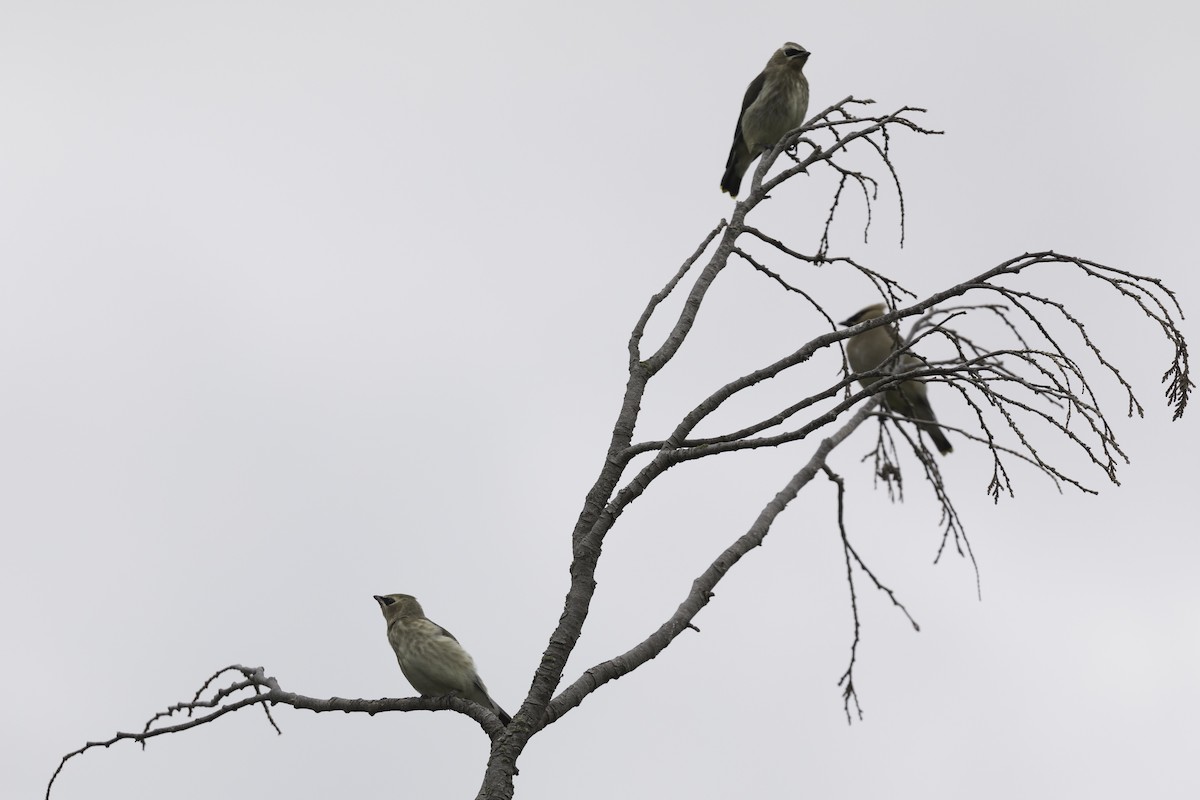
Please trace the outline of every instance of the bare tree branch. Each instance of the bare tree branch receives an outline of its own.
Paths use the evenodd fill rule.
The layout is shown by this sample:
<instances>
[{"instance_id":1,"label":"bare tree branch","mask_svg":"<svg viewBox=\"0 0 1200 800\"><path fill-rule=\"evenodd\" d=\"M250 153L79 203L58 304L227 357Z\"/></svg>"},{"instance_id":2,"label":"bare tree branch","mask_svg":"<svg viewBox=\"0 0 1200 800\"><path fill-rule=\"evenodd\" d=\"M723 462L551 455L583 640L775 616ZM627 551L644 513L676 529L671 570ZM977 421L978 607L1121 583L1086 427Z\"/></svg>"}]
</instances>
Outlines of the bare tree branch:
<instances>
[{"instance_id":1,"label":"bare tree branch","mask_svg":"<svg viewBox=\"0 0 1200 800\"><path fill-rule=\"evenodd\" d=\"M838 685L843 687L843 702L848 724L853 721L850 711L850 704L853 700L859 720L864 716L853 681L853 671L857 658L857 648L861 639L861 626L858 608L858 601L854 578L854 566L857 565L870 579L876 588L887 594L892 604L902 612L915 630L919 632L920 627L904 605L897 599L895 593L881 582L869 568L850 543L845 524L845 482L843 478L832 471L827 465L823 464L822 469L830 481L834 482L837 488L837 522L844 552L854 631L849 663L845 672L838 681Z\"/></svg>"},{"instance_id":2,"label":"bare tree branch","mask_svg":"<svg viewBox=\"0 0 1200 800\"><path fill-rule=\"evenodd\" d=\"M89 743L63 757L47 787L47 796L66 763L89 749L189 730L247 706L261 705L277 732L271 706L352 713L453 710L475 719L492 743L478 798L509 800L518 759L532 737L582 703L589 694L655 658L692 624L725 574L765 539L778 515L820 471L837 487L837 522L844 554L854 632L847 669L840 680L848 720L851 702L862 717L853 675L861 633L856 577L862 572L918 628L908 611L852 545L843 514L847 481L827 465L828 455L868 418L880 422L871 458L875 478L895 501L905 499L900 442L906 442L941 512L942 536L935 561L950 547L974 564L979 592L979 568L924 428L875 397L912 380L938 387L970 420L938 427L987 449L992 460L989 496L1014 495L1014 466L1045 475L1056 485L1092 492L1070 466L1053 460L1043 443L1048 435L1067 442L1086 468L1097 469L1116 484L1118 466L1127 460L1101 404L1104 380L1122 392L1127 415L1145 414L1132 386L1089 335L1082 310L1038 291L1032 283L1048 271L1067 270L1115 291L1155 325L1172 351L1163 378L1167 403L1180 418L1193 388L1179 300L1161 281L1054 251L1021 254L923 299L874 267L832 251L833 221L856 186L865 203L864 241L874 220L881 180L851 158L861 155L882 170L896 189L901 247L905 236L905 195L891 154L894 133L939 134L914 121L925 110L906 106L888 114L857 116L872 103L848 97L821 112L760 157L746 196L709 232L641 311L629 334L627 382L601 465L571 532L572 556L563 611L531 679L529 693L506 729L489 710L456 696L373 700L319 699L286 692L261 669L233 665L211 675L191 699L153 715L140 731ZM837 428L815 446L800 470L763 506L748 529L724 549L692 584L676 611L630 650L593 666L562 688L564 669L584 630L606 536L626 509L671 467L732 452L792 447L831 425ZM818 333L782 358L731 378L681 413L665 437L633 441L650 382L677 356L695 327L708 292L733 255L799 304ZM820 237L811 254L746 222L750 215L788 181L813 174L827 168L836 178ZM807 372L804 397L771 398L774 414L739 420L717 435L696 437L696 428L736 396L765 389L773 378ZM845 270L890 309L887 313L849 328L839 327L824 290L811 277L815 270ZM841 345L849 338L906 319L912 324L908 336L889 359L868 372L852 374ZM648 325L677 291L684 296L663 340L642 352ZM827 348L841 363L837 378L809 366ZM986 329L1000 324L997 342ZM771 172L784 154L791 162Z\"/></svg>"},{"instance_id":3,"label":"bare tree branch","mask_svg":"<svg viewBox=\"0 0 1200 800\"><path fill-rule=\"evenodd\" d=\"M206 680L190 702L179 703L153 715L138 733L120 732L105 740L88 742L82 747L63 756L46 787L45 799L49 800L53 786L67 762L89 750L99 747L107 748L121 741L134 741L145 747L147 741L159 736L181 732L213 722L225 715L249 706L260 705L266 713L268 721L277 734L283 734L269 712L272 705L284 705L319 713L335 711L373 715L389 711L430 711L453 710L474 719L493 740L504 731L504 727L491 711L469 700L451 695L427 698L377 699L313 698L282 690L276 679L266 675L264 668L231 665L217 671ZM216 690L210 698L202 699L203 694L226 672L233 672L242 678ZM171 718L181 713L186 715L187 721L154 727L161 720ZM231 699L233 695L250 689L253 694L236 700Z\"/></svg>"},{"instance_id":4,"label":"bare tree branch","mask_svg":"<svg viewBox=\"0 0 1200 800\"><path fill-rule=\"evenodd\" d=\"M753 549L762 545L776 518L811 480L823 469L828 454L870 416L872 404L865 404L835 432L821 442L808 461L763 508L749 529L724 550L692 584L690 590L673 615L648 637L621 655L591 667L553 699L545 723L550 724L581 703L585 697L604 684L622 677L658 655L679 635L688 628L697 630L692 621L714 596L713 590L728 571Z\"/></svg>"}]
</instances>

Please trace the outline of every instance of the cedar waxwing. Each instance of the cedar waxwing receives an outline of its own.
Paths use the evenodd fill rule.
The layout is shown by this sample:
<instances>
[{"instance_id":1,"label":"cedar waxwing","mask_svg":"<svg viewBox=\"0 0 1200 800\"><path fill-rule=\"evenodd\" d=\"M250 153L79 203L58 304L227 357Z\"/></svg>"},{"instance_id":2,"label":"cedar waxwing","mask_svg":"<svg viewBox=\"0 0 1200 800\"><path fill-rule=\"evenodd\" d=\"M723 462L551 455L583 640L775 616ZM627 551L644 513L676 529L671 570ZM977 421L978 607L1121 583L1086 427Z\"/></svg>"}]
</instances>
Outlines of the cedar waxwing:
<instances>
[{"instance_id":1,"label":"cedar waxwing","mask_svg":"<svg viewBox=\"0 0 1200 800\"><path fill-rule=\"evenodd\" d=\"M765 150L770 150L790 131L801 126L805 122L809 101L809 85L801 70L810 54L800 45L788 41L773 54L765 68L748 86L743 101L721 185L722 190L736 197L739 191L741 181L751 162Z\"/></svg>"},{"instance_id":2,"label":"cedar waxwing","mask_svg":"<svg viewBox=\"0 0 1200 800\"><path fill-rule=\"evenodd\" d=\"M944 455L952 452L952 446L936 423L936 417L929 403L925 382L918 380L908 380L886 391L884 395L885 403L892 411L915 420L919 428L929 435L940 453ZM894 325L886 325L855 335L846 342L846 354L851 368L857 373L872 371L904 345ZM848 327L880 317L889 310L881 303L865 308L841 324ZM901 372L924 366L922 360L906 352L893 362L892 370ZM882 377L860 379L861 384L867 389Z\"/></svg>"},{"instance_id":3,"label":"cedar waxwing","mask_svg":"<svg viewBox=\"0 0 1200 800\"><path fill-rule=\"evenodd\" d=\"M387 623L388 639L403 673L412 686L424 697L455 694L475 702L492 711L505 726L512 719L491 697L476 671L472 658L449 632L426 617L421 606L413 596L405 594L392 594L385 596L375 596Z\"/></svg>"}]
</instances>

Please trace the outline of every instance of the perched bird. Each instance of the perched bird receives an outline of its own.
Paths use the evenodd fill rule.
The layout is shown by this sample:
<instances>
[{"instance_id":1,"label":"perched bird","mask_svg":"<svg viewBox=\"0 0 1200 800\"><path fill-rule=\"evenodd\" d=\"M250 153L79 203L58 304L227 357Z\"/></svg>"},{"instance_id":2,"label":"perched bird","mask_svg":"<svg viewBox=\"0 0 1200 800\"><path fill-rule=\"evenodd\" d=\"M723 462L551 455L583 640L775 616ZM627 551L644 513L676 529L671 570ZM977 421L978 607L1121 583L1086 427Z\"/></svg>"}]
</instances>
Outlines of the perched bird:
<instances>
[{"instance_id":1,"label":"perched bird","mask_svg":"<svg viewBox=\"0 0 1200 800\"><path fill-rule=\"evenodd\" d=\"M918 380L908 380L884 392L884 399L888 408L894 412L915 420L919 428L928 434L942 455L952 452L952 446L936 422L936 417L929 403L925 382ZM894 325L885 325L853 336L847 341L846 354L851 368L857 373L871 371L878 367L904 345ZM840 324L848 327L880 317L889 310L881 302L864 309ZM895 372L902 372L923 366L923 362L910 353L905 353L893 362ZM860 383L867 389L883 377L861 378Z\"/></svg>"},{"instance_id":2,"label":"perched bird","mask_svg":"<svg viewBox=\"0 0 1200 800\"><path fill-rule=\"evenodd\" d=\"M751 162L764 151L772 149L788 132L801 126L806 118L809 101L809 85L801 70L811 54L798 44L788 42L775 52L764 69L748 86L743 101L721 185L722 190L736 197L739 191L741 181Z\"/></svg>"},{"instance_id":3,"label":"perched bird","mask_svg":"<svg viewBox=\"0 0 1200 800\"><path fill-rule=\"evenodd\" d=\"M492 699L476 671L473 660L451 633L427 618L417 599L407 593L373 597L379 604L387 624L388 639L403 673L412 686L424 697L455 694L475 702L490 710L507 726L512 718Z\"/></svg>"}]
</instances>

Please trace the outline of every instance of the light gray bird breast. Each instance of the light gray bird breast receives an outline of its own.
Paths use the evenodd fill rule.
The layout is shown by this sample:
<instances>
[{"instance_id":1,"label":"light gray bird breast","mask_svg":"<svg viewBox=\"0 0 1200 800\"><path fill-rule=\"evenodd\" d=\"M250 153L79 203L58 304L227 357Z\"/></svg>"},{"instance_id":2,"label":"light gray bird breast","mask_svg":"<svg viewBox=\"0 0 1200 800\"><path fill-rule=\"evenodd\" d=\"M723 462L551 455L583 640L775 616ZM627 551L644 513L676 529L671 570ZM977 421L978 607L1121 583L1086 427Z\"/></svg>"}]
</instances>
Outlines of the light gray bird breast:
<instances>
[{"instance_id":1,"label":"light gray bird breast","mask_svg":"<svg viewBox=\"0 0 1200 800\"><path fill-rule=\"evenodd\" d=\"M788 132L802 125L806 118L809 100L809 88L807 80L797 70L789 79L766 81L758 97L745 111L741 120L744 139L751 154L756 154L762 150L772 148Z\"/></svg>"},{"instance_id":2,"label":"light gray bird breast","mask_svg":"<svg viewBox=\"0 0 1200 800\"><path fill-rule=\"evenodd\" d=\"M806 119L809 99L809 85L802 71L810 53L799 45L789 42L773 53L764 70L747 86L739 112L730 150L720 184L722 191L736 197L740 191L741 183L751 163L765 151L773 148L789 131L801 126Z\"/></svg>"},{"instance_id":3,"label":"light gray bird breast","mask_svg":"<svg viewBox=\"0 0 1200 800\"><path fill-rule=\"evenodd\" d=\"M473 661L463 648L437 625L426 619L414 620L395 620L389 627L388 636L402 671L413 687L424 695L434 696L456 691L486 705L491 705L476 696L473 683L476 673Z\"/></svg>"}]
</instances>

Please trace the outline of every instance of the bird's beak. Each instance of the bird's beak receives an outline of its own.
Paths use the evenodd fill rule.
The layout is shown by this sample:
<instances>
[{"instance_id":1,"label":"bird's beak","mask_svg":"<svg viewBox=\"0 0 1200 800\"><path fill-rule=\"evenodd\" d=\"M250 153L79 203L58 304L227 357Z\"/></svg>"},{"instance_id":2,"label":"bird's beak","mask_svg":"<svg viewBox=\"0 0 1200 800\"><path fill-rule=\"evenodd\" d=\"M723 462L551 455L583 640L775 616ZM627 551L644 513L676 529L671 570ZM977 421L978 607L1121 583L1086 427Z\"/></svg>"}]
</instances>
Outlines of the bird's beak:
<instances>
[{"instance_id":1,"label":"bird's beak","mask_svg":"<svg viewBox=\"0 0 1200 800\"><path fill-rule=\"evenodd\" d=\"M376 595L372 597L374 598L381 607L385 606L385 598L381 596Z\"/></svg>"}]
</instances>

